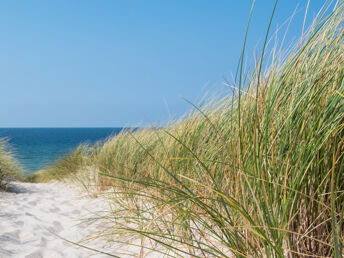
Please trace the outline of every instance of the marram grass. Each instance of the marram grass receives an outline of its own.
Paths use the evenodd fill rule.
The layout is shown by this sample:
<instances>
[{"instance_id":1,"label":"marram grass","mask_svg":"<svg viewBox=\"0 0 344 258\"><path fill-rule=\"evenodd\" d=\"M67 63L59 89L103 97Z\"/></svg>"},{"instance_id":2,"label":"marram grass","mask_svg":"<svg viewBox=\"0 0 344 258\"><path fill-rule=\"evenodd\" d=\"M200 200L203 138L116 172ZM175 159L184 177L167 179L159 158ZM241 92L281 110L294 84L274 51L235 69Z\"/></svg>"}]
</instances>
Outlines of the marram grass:
<instances>
[{"instance_id":1,"label":"marram grass","mask_svg":"<svg viewBox=\"0 0 344 258\"><path fill-rule=\"evenodd\" d=\"M232 96L214 100L201 107L194 106L195 111L186 118L160 129L144 129L133 132L124 132L110 139L102 146L95 146L82 151L78 150L41 174L46 175L75 176L92 172L100 189L113 189L108 194L116 209L103 220L113 220L113 226L103 234L118 235L141 236L142 256L152 248L169 256L225 257L341 257L343 248L344 176L344 64L343 1L326 17L325 10L320 14L302 40L284 60L281 66L281 55L276 54L266 72L262 73L262 58L258 60L255 68L248 80L241 68L237 90Z\"/></svg>"},{"instance_id":2,"label":"marram grass","mask_svg":"<svg viewBox=\"0 0 344 258\"><path fill-rule=\"evenodd\" d=\"M2 190L6 189L6 186L9 180L14 179L20 179L22 174L22 169L19 165L17 161L14 157L12 153L10 152L8 144L5 139L0 139L0 190Z\"/></svg>"}]
</instances>

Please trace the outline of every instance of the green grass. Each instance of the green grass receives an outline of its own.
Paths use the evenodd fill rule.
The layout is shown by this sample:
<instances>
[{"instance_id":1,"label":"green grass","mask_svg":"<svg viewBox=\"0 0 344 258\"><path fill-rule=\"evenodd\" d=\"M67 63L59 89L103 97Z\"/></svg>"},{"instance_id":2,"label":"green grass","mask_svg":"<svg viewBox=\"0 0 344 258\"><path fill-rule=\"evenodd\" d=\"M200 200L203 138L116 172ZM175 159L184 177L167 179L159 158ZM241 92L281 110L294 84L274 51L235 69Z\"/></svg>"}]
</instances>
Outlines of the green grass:
<instances>
[{"instance_id":1,"label":"green grass","mask_svg":"<svg viewBox=\"0 0 344 258\"><path fill-rule=\"evenodd\" d=\"M2 190L6 189L6 186L9 180L14 179L21 179L23 170L15 159L12 153L10 152L9 147L5 139L0 139L0 190Z\"/></svg>"},{"instance_id":2,"label":"green grass","mask_svg":"<svg viewBox=\"0 0 344 258\"><path fill-rule=\"evenodd\" d=\"M233 255L241 257L341 257L343 247L344 155L344 65L343 0L336 7L327 17L324 10L296 47L284 59L279 52L273 52L268 70L262 73L264 50L251 75L243 71L244 54L239 65L239 78L234 95L212 100L200 107L194 105L194 111L185 118L161 129L144 129L133 132L125 132L107 141L105 145L79 150L58 162L55 166L46 169L36 180L47 175L62 178L68 176L76 178L92 172L100 189L114 189L108 194L116 209L103 220L114 222L105 234L116 235L136 235L141 237L143 249L151 245L170 256L229 257Z\"/></svg>"}]
</instances>

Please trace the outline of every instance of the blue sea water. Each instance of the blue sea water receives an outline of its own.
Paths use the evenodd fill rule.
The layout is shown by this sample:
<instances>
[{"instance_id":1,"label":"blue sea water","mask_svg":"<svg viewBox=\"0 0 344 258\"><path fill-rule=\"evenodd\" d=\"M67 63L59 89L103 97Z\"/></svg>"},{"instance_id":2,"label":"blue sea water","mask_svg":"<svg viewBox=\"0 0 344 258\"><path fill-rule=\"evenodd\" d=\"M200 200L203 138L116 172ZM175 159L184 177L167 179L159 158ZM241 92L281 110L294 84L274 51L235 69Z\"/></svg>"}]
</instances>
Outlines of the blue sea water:
<instances>
[{"instance_id":1,"label":"blue sea water","mask_svg":"<svg viewBox=\"0 0 344 258\"><path fill-rule=\"evenodd\" d=\"M123 128L0 128L0 138L7 138L13 151L20 163L24 168L26 174L30 174L44 167L52 164L55 160L72 151L80 144L83 143L93 144L98 141L102 141L111 136L118 134Z\"/></svg>"}]
</instances>

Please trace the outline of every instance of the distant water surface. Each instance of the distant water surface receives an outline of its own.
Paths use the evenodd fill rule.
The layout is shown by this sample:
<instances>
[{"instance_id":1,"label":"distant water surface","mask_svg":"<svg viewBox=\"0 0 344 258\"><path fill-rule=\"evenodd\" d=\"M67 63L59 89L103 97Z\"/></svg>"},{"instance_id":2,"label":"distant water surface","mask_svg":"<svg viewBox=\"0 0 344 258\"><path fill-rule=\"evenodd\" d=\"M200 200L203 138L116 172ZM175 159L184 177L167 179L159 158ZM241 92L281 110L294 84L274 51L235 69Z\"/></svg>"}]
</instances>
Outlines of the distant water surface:
<instances>
[{"instance_id":1,"label":"distant water surface","mask_svg":"<svg viewBox=\"0 0 344 258\"><path fill-rule=\"evenodd\" d=\"M8 138L13 150L21 164L26 170L26 174L32 173L44 167L52 164L55 160L72 151L80 144L83 143L93 144L98 141L102 141L110 136L118 134L123 128L0 128L0 138Z\"/></svg>"}]
</instances>

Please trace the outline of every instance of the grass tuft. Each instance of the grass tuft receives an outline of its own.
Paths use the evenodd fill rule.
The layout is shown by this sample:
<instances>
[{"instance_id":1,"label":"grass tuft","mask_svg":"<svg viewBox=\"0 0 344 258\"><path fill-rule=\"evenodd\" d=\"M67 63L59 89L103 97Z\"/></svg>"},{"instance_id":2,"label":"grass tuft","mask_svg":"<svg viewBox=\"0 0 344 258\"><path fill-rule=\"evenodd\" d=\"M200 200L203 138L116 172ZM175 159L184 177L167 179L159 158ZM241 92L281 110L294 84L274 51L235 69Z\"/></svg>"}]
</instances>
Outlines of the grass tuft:
<instances>
[{"instance_id":1,"label":"grass tuft","mask_svg":"<svg viewBox=\"0 0 344 258\"><path fill-rule=\"evenodd\" d=\"M17 179L22 179L23 170L15 159L12 152L9 149L8 142L4 139L0 139L0 190L5 190L6 186L9 181L10 180Z\"/></svg>"}]
</instances>

